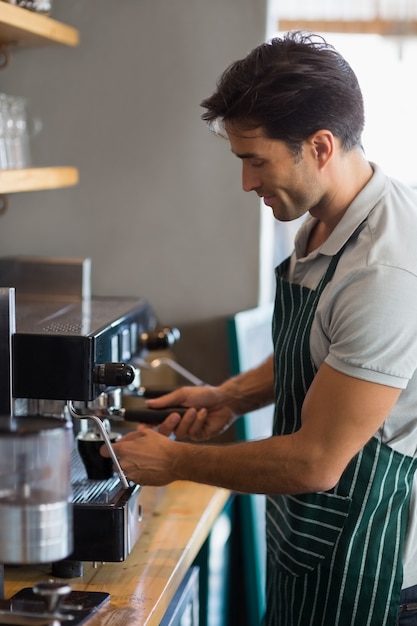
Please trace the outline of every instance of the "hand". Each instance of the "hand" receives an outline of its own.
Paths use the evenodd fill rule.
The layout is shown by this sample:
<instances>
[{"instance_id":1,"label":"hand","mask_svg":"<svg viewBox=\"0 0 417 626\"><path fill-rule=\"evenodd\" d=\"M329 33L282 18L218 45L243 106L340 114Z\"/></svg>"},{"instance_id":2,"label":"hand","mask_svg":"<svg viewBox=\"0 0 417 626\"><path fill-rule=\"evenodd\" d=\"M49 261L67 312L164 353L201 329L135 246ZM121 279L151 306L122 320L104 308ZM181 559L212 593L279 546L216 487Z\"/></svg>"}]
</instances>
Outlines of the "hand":
<instances>
[{"instance_id":1,"label":"hand","mask_svg":"<svg viewBox=\"0 0 417 626\"><path fill-rule=\"evenodd\" d=\"M139 425L136 431L127 434L112 445L115 453L119 460L120 465L128 480L142 485L159 486L167 484L176 479L173 470L173 460L175 456L175 442L144 425ZM110 457L107 446L103 445L100 450L100 454L105 457Z\"/></svg>"},{"instance_id":2,"label":"hand","mask_svg":"<svg viewBox=\"0 0 417 626\"><path fill-rule=\"evenodd\" d=\"M206 386L184 387L160 397L147 400L147 406L154 408L163 408L171 406L183 406L191 408L181 417L175 413L170 414L159 427L159 433L169 436L173 433L177 439L187 438L198 441L208 439L225 431L235 420L237 416L226 404L227 398L220 392L218 387Z\"/></svg>"}]
</instances>

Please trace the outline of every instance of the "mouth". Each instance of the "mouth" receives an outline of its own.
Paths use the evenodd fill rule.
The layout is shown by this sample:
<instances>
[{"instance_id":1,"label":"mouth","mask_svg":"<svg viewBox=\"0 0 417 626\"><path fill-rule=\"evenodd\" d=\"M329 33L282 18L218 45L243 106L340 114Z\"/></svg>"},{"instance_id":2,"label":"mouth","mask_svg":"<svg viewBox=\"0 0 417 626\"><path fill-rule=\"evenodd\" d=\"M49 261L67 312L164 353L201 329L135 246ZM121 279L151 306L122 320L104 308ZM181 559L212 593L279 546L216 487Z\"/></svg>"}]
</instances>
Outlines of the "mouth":
<instances>
[{"instance_id":1,"label":"mouth","mask_svg":"<svg viewBox=\"0 0 417 626\"><path fill-rule=\"evenodd\" d=\"M265 205L271 207L274 201L274 198L276 198L272 195L268 196L261 196Z\"/></svg>"}]
</instances>

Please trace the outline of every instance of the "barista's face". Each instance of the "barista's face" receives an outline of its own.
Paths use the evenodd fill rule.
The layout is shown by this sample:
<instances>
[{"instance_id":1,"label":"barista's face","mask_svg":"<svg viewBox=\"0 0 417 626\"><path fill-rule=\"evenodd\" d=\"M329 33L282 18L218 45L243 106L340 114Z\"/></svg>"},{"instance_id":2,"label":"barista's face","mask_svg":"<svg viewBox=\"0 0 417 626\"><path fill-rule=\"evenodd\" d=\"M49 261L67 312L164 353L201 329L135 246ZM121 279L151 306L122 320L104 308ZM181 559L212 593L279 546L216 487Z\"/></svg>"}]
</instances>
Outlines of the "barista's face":
<instances>
[{"instance_id":1,"label":"barista's face","mask_svg":"<svg viewBox=\"0 0 417 626\"><path fill-rule=\"evenodd\" d=\"M301 155L295 156L283 141L270 139L265 136L261 128L248 130L235 124L226 123L226 130L232 151L242 162L242 186L245 191L255 191L263 200L266 205L271 207L275 218L282 221L289 221L299 217L320 203L324 193L320 183L320 174L315 152L309 141L304 142Z\"/></svg>"}]
</instances>

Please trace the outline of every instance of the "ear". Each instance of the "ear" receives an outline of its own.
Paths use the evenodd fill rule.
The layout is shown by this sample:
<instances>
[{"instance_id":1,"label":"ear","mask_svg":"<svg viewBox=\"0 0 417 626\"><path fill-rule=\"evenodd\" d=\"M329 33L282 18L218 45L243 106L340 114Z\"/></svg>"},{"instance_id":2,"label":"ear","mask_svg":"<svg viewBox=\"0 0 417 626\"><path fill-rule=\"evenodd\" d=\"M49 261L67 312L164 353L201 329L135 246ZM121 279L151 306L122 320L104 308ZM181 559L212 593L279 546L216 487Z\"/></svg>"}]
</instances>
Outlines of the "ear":
<instances>
[{"instance_id":1,"label":"ear","mask_svg":"<svg viewBox=\"0 0 417 626\"><path fill-rule=\"evenodd\" d=\"M336 140L332 132L328 130L320 130L309 137L308 142L312 149L319 168L325 167L334 155L336 147Z\"/></svg>"}]
</instances>

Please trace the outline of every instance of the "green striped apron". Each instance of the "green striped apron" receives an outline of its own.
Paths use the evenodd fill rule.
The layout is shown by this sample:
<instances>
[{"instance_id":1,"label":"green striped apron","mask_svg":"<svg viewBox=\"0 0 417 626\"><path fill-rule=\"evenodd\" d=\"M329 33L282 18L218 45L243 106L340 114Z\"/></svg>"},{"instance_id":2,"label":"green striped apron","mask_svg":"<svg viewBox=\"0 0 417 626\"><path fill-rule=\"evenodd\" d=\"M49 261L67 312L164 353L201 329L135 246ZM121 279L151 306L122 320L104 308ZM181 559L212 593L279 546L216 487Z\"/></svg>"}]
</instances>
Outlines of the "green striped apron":
<instances>
[{"instance_id":1,"label":"green striped apron","mask_svg":"<svg viewBox=\"0 0 417 626\"><path fill-rule=\"evenodd\" d=\"M402 578L402 552L414 473L417 466L417 460L396 452L374 436L349 464L335 488L329 491L298 496L268 496L266 504L267 556L267 607L265 626L392 626L396 625ZM286 281L289 259L276 269L277 287L273 332L275 351L276 409L273 435L291 434L299 428L302 403L316 371L311 357L309 345L312 322L321 293L331 279L344 248L332 260L316 291Z\"/></svg>"}]
</instances>

